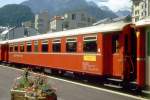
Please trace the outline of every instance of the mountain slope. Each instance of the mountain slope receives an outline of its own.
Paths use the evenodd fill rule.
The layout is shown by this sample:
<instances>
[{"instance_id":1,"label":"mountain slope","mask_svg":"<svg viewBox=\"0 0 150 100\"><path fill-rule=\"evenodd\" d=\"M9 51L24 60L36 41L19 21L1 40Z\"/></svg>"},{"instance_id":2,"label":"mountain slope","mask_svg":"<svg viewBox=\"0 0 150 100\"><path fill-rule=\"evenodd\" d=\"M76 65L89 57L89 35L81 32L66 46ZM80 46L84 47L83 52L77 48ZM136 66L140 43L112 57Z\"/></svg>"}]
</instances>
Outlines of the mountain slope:
<instances>
[{"instance_id":1,"label":"mountain slope","mask_svg":"<svg viewBox=\"0 0 150 100\"><path fill-rule=\"evenodd\" d=\"M14 26L12 27L17 26L21 26L21 23L25 21L32 20L33 20L34 16L34 15L29 7L21 5L11 4L9 5L7 5L1 8L0 9L0 26Z\"/></svg>"},{"instance_id":2,"label":"mountain slope","mask_svg":"<svg viewBox=\"0 0 150 100\"><path fill-rule=\"evenodd\" d=\"M44 10L48 10L49 12L50 17L57 15L61 15L65 13L65 12L76 11L85 11L89 13L91 15L95 16L98 20L101 19L108 17L113 17L111 18L117 17L117 15L111 11L105 10L103 8L103 10L98 7L94 2L88 2L84 0L42 0L42 3L41 0L29 0L24 2L23 1L22 5L25 5L31 8L34 13L39 13L39 12Z\"/></svg>"},{"instance_id":3,"label":"mountain slope","mask_svg":"<svg viewBox=\"0 0 150 100\"><path fill-rule=\"evenodd\" d=\"M120 10L115 13L119 16L126 16L131 15L131 12L127 10Z\"/></svg>"}]
</instances>

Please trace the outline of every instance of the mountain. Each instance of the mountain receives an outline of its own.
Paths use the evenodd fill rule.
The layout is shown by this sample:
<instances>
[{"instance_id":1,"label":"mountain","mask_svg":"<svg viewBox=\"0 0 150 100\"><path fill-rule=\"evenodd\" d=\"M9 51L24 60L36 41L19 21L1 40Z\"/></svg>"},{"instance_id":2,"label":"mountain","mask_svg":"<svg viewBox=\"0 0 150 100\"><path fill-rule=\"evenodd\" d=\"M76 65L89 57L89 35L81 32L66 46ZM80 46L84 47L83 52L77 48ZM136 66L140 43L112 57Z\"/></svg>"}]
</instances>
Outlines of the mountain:
<instances>
[{"instance_id":1,"label":"mountain","mask_svg":"<svg viewBox=\"0 0 150 100\"><path fill-rule=\"evenodd\" d=\"M1 8L0 9L0 26L13 26L11 27L17 26L21 26L22 22L30 20L33 20L34 16L34 15L29 7L23 5L9 4L11 5L7 5Z\"/></svg>"},{"instance_id":2,"label":"mountain","mask_svg":"<svg viewBox=\"0 0 150 100\"><path fill-rule=\"evenodd\" d=\"M116 15L121 16L131 16L131 12L127 10L120 10L116 12Z\"/></svg>"},{"instance_id":3,"label":"mountain","mask_svg":"<svg viewBox=\"0 0 150 100\"><path fill-rule=\"evenodd\" d=\"M110 9L106 6L100 6L101 9L104 10L110 11Z\"/></svg>"},{"instance_id":4,"label":"mountain","mask_svg":"<svg viewBox=\"0 0 150 100\"><path fill-rule=\"evenodd\" d=\"M26 1L20 4L25 5L31 8L34 13L38 13L45 10L48 10L50 17L57 15L61 15L67 12L74 11L84 11L91 15L92 15L98 19L96 20L102 19L107 17L111 17L113 18L118 16L114 13L114 12L103 9L101 9L93 2L88 2L85 0L41 0L43 1L39 0L30 0Z\"/></svg>"}]
</instances>

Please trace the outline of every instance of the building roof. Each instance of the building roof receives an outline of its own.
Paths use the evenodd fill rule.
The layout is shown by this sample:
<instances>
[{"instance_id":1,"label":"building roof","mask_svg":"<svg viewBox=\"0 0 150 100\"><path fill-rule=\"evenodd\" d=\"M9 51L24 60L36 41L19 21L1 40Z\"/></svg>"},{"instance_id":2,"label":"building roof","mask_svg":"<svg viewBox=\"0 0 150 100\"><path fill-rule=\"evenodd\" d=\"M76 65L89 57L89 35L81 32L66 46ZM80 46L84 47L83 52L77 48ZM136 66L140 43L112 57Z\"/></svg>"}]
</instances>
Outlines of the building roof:
<instances>
[{"instance_id":1,"label":"building roof","mask_svg":"<svg viewBox=\"0 0 150 100\"><path fill-rule=\"evenodd\" d=\"M97 22L92 25L95 25L105 24L112 23L122 21L127 21L127 17L129 16L120 16L122 17L111 18L107 18L100 20Z\"/></svg>"},{"instance_id":2,"label":"building roof","mask_svg":"<svg viewBox=\"0 0 150 100\"><path fill-rule=\"evenodd\" d=\"M102 32L104 34L111 32L114 32L121 31L125 26L131 24L129 23L128 23L121 21L119 22L111 23L107 24L109 23L105 24L102 24L95 26L88 27L76 29L69 30L65 31L55 32L53 33L49 32L46 34L45 34L34 36L23 38L11 40L5 41L0 42L0 44L7 43L12 43L19 42L28 41L35 40L44 39L53 38L57 38L67 36L74 36L79 35L90 34L95 33L93 34L100 32Z\"/></svg>"},{"instance_id":3,"label":"building roof","mask_svg":"<svg viewBox=\"0 0 150 100\"><path fill-rule=\"evenodd\" d=\"M51 21L56 20L63 20L65 18L61 16L54 16L51 20Z\"/></svg>"},{"instance_id":4,"label":"building roof","mask_svg":"<svg viewBox=\"0 0 150 100\"><path fill-rule=\"evenodd\" d=\"M6 35L9 31L13 29L14 28L9 28L11 29L7 29L0 34L2 35Z\"/></svg>"}]
</instances>

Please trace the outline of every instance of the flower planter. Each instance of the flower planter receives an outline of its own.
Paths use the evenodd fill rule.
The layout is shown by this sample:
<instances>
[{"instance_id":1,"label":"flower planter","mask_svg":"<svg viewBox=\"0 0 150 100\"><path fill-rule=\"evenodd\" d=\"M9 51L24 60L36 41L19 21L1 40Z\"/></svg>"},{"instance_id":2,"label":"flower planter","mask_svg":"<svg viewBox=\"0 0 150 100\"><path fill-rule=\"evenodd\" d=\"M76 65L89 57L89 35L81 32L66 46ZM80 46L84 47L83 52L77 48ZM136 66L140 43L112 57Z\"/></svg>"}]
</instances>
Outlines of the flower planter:
<instances>
[{"instance_id":1,"label":"flower planter","mask_svg":"<svg viewBox=\"0 0 150 100\"><path fill-rule=\"evenodd\" d=\"M11 100L26 100L25 95L25 91L17 90L11 90Z\"/></svg>"},{"instance_id":2,"label":"flower planter","mask_svg":"<svg viewBox=\"0 0 150 100\"><path fill-rule=\"evenodd\" d=\"M41 76L42 75L34 76L29 76L29 74L28 70L25 70L25 71L22 77L17 77L19 78L15 79L15 84L14 82L13 87L11 91L11 100L57 100L57 97L55 93L55 90L51 88L50 84L48 84L48 82L45 77Z\"/></svg>"},{"instance_id":3,"label":"flower planter","mask_svg":"<svg viewBox=\"0 0 150 100\"><path fill-rule=\"evenodd\" d=\"M26 100L56 100L58 99L53 99L55 98L50 96L46 97L30 97L26 96Z\"/></svg>"}]
</instances>

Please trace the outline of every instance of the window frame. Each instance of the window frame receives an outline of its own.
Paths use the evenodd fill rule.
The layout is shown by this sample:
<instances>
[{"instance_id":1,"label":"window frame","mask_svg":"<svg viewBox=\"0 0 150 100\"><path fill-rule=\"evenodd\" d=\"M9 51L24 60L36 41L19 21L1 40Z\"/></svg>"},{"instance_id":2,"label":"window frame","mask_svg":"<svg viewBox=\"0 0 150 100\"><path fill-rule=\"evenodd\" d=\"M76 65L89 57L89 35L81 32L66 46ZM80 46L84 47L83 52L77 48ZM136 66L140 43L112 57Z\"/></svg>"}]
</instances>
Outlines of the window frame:
<instances>
[{"instance_id":1,"label":"window frame","mask_svg":"<svg viewBox=\"0 0 150 100\"><path fill-rule=\"evenodd\" d=\"M97 53L98 52L97 47L98 49L97 36L98 35L94 34L92 35L85 35L83 38L83 52L86 53ZM88 51L84 49L86 49L85 46L85 42L96 42L96 47L95 50L97 51ZM90 40L90 38L91 38L91 39ZM92 38L93 38L93 39L92 40Z\"/></svg>"},{"instance_id":2,"label":"window frame","mask_svg":"<svg viewBox=\"0 0 150 100\"><path fill-rule=\"evenodd\" d=\"M14 52L18 52L19 51L18 48L18 43L14 43ZM16 48L17 46L17 50Z\"/></svg>"},{"instance_id":3,"label":"window frame","mask_svg":"<svg viewBox=\"0 0 150 100\"><path fill-rule=\"evenodd\" d=\"M26 52L32 52L32 46L32 41L27 41L26 44ZM31 50L29 50L28 51L28 46L31 46L31 49L30 47Z\"/></svg>"},{"instance_id":4,"label":"window frame","mask_svg":"<svg viewBox=\"0 0 150 100\"><path fill-rule=\"evenodd\" d=\"M112 54L118 54L119 52L119 35L120 34L116 33L112 35ZM127 41L126 40L126 42L127 42Z\"/></svg>"},{"instance_id":5,"label":"window frame","mask_svg":"<svg viewBox=\"0 0 150 100\"><path fill-rule=\"evenodd\" d=\"M9 52L14 52L14 44L9 44ZM13 49L10 49L11 48Z\"/></svg>"},{"instance_id":6,"label":"window frame","mask_svg":"<svg viewBox=\"0 0 150 100\"><path fill-rule=\"evenodd\" d=\"M20 52L25 52L25 49L24 44L26 43L22 42L20 44ZM23 47L23 51L21 51L21 47Z\"/></svg>"},{"instance_id":7,"label":"window frame","mask_svg":"<svg viewBox=\"0 0 150 100\"><path fill-rule=\"evenodd\" d=\"M53 39L52 42L52 52L57 52L55 53L61 52L61 39ZM60 44L59 50L60 49L59 51L54 51L54 46L53 48L54 44Z\"/></svg>"},{"instance_id":8,"label":"window frame","mask_svg":"<svg viewBox=\"0 0 150 100\"><path fill-rule=\"evenodd\" d=\"M38 40L34 40L34 52L38 52L39 50L39 41ZM36 50L35 47L35 46L37 46Z\"/></svg>"},{"instance_id":9,"label":"window frame","mask_svg":"<svg viewBox=\"0 0 150 100\"><path fill-rule=\"evenodd\" d=\"M49 51L49 44L48 39L44 39L46 40L42 40L41 48L41 52L45 52L45 53ZM44 50L43 46L46 45L47 45L47 50Z\"/></svg>"},{"instance_id":10,"label":"window frame","mask_svg":"<svg viewBox=\"0 0 150 100\"><path fill-rule=\"evenodd\" d=\"M77 37L68 37L66 40L66 52L70 53L74 53L77 52L77 41ZM75 45L76 47L75 46L75 51L69 51L68 47L67 49L68 43L76 43Z\"/></svg>"}]
</instances>

